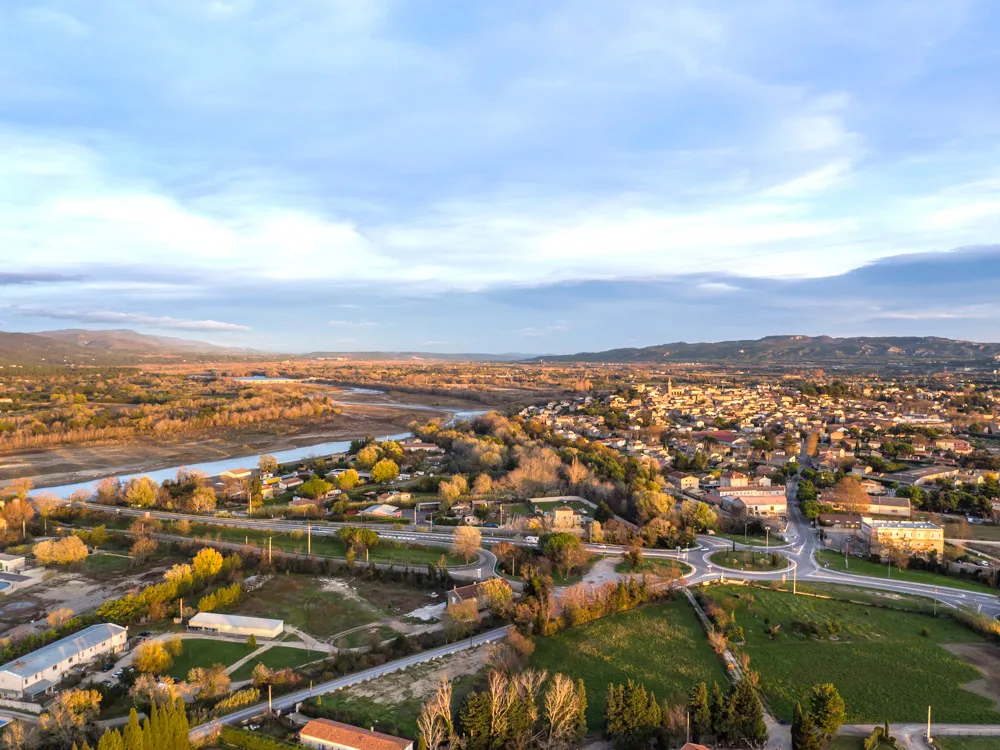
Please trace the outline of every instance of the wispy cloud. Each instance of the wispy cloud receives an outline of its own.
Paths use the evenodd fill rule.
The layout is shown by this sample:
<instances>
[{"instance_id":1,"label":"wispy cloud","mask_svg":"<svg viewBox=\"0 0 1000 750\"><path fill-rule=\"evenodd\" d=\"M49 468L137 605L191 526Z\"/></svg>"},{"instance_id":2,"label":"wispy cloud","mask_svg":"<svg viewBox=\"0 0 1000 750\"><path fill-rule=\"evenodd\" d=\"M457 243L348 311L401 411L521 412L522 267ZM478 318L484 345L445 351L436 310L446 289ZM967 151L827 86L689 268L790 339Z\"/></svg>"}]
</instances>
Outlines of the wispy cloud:
<instances>
[{"instance_id":1,"label":"wispy cloud","mask_svg":"<svg viewBox=\"0 0 1000 750\"><path fill-rule=\"evenodd\" d=\"M155 328L195 331L244 332L253 330L248 326L213 320L197 320L160 316L153 316L142 313L120 312L102 310L86 311L64 310L13 306L8 308L10 312L26 317L68 320L84 323L122 325L134 325Z\"/></svg>"}]
</instances>

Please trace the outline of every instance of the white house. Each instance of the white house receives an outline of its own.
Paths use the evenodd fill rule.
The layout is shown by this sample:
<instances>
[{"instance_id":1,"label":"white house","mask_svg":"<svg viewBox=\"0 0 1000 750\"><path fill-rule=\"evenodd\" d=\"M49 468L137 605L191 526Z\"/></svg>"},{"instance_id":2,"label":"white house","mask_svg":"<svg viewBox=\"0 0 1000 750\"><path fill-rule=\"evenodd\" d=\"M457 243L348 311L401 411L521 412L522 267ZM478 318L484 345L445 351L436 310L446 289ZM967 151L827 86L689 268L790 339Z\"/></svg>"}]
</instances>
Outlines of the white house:
<instances>
[{"instance_id":1,"label":"white house","mask_svg":"<svg viewBox=\"0 0 1000 750\"><path fill-rule=\"evenodd\" d=\"M110 623L94 625L34 651L0 667L0 695L6 698L21 699L31 699L50 690L72 669L85 665L106 654L120 653L127 646L127 628Z\"/></svg>"},{"instance_id":2,"label":"white house","mask_svg":"<svg viewBox=\"0 0 1000 750\"><path fill-rule=\"evenodd\" d=\"M0 554L0 571L4 572L15 573L24 569L26 563L26 559L24 555L20 555Z\"/></svg>"},{"instance_id":3,"label":"white house","mask_svg":"<svg viewBox=\"0 0 1000 750\"><path fill-rule=\"evenodd\" d=\"M211 631L221 635L231 635L245 637L252 636L265 638L275 638L283 632L283 620L222 614L211 612L200 612L191 618L188 623L189 628Z\"/></svg>"}]
</instances>

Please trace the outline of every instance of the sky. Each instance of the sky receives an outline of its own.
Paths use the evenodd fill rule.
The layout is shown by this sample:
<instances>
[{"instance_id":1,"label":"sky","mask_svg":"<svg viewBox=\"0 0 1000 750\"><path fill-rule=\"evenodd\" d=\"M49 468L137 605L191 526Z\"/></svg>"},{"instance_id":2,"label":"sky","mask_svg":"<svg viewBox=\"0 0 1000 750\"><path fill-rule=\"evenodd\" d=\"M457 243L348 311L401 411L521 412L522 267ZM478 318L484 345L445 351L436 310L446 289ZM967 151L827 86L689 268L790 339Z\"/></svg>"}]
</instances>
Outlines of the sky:
<instances>
[{"instance_id":1,"label":"sky","mask_svg":"<svg viewBox=\"0 0 1000 750\"><path fill-rule=\"evenodd\" d=\"M666 2L659 0L408 0L6 0L0 4L0 331L116 327L276 351L406 351L560 353L672 342L750 338L771 334L934 335L1000 341L1000 95L1000 4L986 0L786 0Z\"/></svg>"}]
</instances>

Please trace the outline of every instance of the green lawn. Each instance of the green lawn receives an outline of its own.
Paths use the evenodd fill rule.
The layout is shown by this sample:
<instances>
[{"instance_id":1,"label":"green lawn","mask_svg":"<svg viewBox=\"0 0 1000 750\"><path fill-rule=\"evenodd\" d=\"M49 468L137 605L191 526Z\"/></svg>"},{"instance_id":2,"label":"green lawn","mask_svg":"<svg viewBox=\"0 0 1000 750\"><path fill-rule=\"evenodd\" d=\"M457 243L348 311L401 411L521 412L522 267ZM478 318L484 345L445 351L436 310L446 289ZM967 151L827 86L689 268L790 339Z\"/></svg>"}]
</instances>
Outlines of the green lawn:
<instances>
[{"instance_id":1,"label":"green lawn","mask_svg":"<svg viewBox=\"0 0 1000 750\"><path fill-rule=\"evenodd\" d=\"M89 555L83 563L83 571L89 574L98 576L111 573L121 573L131 569L133 566L133 562L132 558L126 555L110 554L98 552Z\"/></svg>"},{"instance_id":2,"label":"green lawn","mask_svg":"<svg viewBox=\"0 0 1000 750\"><path fill-rule=\"evenodd\" d=\"M799 593L811 593L845 601L888 607L926 614L944 612L946 608L930 598L893 592L844 585L820 583L809 583L799 581L796 588ZM783 591L791 592L793 588L792 581L780 582L764 582L768 588L775 586Z\"/></svg>"},{"instance_id":3,"label":"green lawn","mask_svg":"<svg viewBox=\"0 0 1000 750\"><path fill-rule=\"evenodd\" d=\"M623 561L616 564L615 571L621 574L647 575L673 579L681 577L691 572L692 568L688 565L680 561L665 559L645 558L637 570L633 570L629 564Z\"/></svg>"},{"instance_id":4,"label":"green lawn","mask_svg":"<svg viewBox=\"0 0 1000 750\"><path fill-rule=\"evenodd\" d=\"M505 517L517 515L522 516L530 516L534 515L533 509L526 503L514 503L503 505Z\"/></svg>"},{"instance_id":5,"label":"green lawn","mask_svg":"<svg viewBox=\"0 0 1000 750\"><path fill-rule=\"evenodd\" d=\"M388 626L381 625L375 628L357 631L349 634L338 640L337 645L341 647L350 648L356 648L369 645L373 642L373 634L377 633L380 642L390 639L399 634Z\"/></svg>"},{"instance_id":6,"label":"green lawn","mask_svg":"<svg viewBox=\"0 0 1000 750\"><path fill-rule=\"evenodd\" d=\"M924 721L928 704L933 704L937 722L998 723L1000 716L989 699L964 690L959 686L981 678L981 672L937 644L986 641L949 618L895 611L756 588L727 586L711 588L707 593L718 602L735 606L735 622L744 628L746 644L742 649L751 656L751 668L760 673L762 690L769 706L780 719L790 721L795 701L803 699L815 682L832 682L837 686L847 705L848 723ZM772 641L765 631L766 622L780 626L780 636ZM821 636L805 635L804 626L818 626ZM835 641L828 636L831 623L839 632Z\"/></svg>"},{"instance_id":7,"label":"green lawn","mask_svg":"<svg viewBox=\"0 0 1000 750\"><path fill-rule=\"evenodd\" d=\"M234 527L196 524L196 534L229 542L246 543L266 551L270 537L272 549L305 554L310 550L304 529L300 537L291 533L279 532L273 533L263 530L234 528ZM464 565L465 560L452 554L444 547L403 546L388 539L368 551L368 560L372 562L423 565L431 563L436 564L443 555L449 566ZM315 555L322 557L344 558L347 550L345 544L333 534L320 534L313 531L310 551ZM365 561L364 553L357 556L358 561Z\"/></svg>"},{"instance_id":8,"label":"green lawn","mask_svg":"<svg viewBox=\"0 0 1000 750\"><path fill-rule=\"evenodd\" d=\"M984 737L986 736L935 736L932 729L932 735L934 739L935 746L943 750L1000 750L1000 736Z\"/></svg>"},{"instance_id":9,"label":"green lawn","mask_svg":"<svg viewBox=\"0 0 1000 750\"><path fill-rule=\"evenodd\" d=\"M608 685L634 680L655 691L657 698L673 704L687 699L690 690L699 682L725 681L726 676L721 663L709 646L693 610L685 598L615 615L547 637L536 639L533 667L548 669L550 673L560 672L585 681L588 701L587 720L592 731L602 727Z\"/></svg>"},{"instance_id":10,"label":"green lawn","mask_svg":"<svg viewBox=\"0 0 1000 750\"><path fill-rule=\"evenodd\" d=\"M228 666L251 653L251 649L247 647L245 643L223 641L208 639L182 639L182 652L176 657L168 674L178 679L186 679L190 669L197 667L208 667L218 663Z\"/></svg>"},{"instance_id":11,"label":"green lawn","mask_svg":"<svg viewBox=\"0 0 1000 750\"><path fill-rule=\"evenodd\" d=\"M769 543L771 547L784 544L784 542L778 534L771 535L769 539L764 535L757 536L751 535L744 536L742 533L735 533L721 532L717 531L715 534L716 537L751 545L765 547Z\"/></svg>"},{"instance_id":12,"label":"green lawn","mask_svg":"<svg viewBox=\"0 0 1000 750\"><path fill-rule=\"evenodd\" d=\"M721 550L712 554L709 559L712 564L728 569L764 572L765 571L780 571L789 567L788 559L778 553L766 553L762 551L750 550Z\"/></svg>"},{"instance_id":13,"label":"green lawn","mask_svg":"<svg viewBox=\"0 0 1000 750\"><path fill-rule=\"evenodd\" d=\"M285 646L274 646L250 660L233 672L231 677L233 681L250 679L252 671L257 664L262 663L273 670L277 670L290 667L295 667L324 658L328 655L324 652L315 651Z\"/></svg>"},{"instance_id":14,"label":"green lawn","mask_svg":"<svg viewBox=\"0 0 1000 750\"><path fill-rule=\"evenodd\" d=\"M887 565L875 563L853 557L845 564L844 554L831 550L819 550L816 554L817 563L828 565L831 570L881 578L890 578L905 581L986 593L997 595L1000 591L978 582L922 570L901 570L893 566L891 574Z\"/></svg>"},{"instance_id":15,"label":"green lawn","mask_svg":"<svg viewBox=\"0 0 1000 750\"><path fill-rule=\"evenodd\" d=\"M579 512L588 517L593 517L595 509L584 503L577 501L564 503L555 501L549 502L542 502L532 501L530 504L540 512L545 512L558 507L569 507Z\"/></svg>"},{"instance_id":16,"label":"green lawn","mask_svg":"<svg viewBox=\"0 0 1000 750\"><path fill-rule=\"evenodd\" d=\"M401 615L434 602L428 592L399 583L362 579L323 579L297 574L275 575L263 586L245 598L232 612L242 615L283 619L287 624L297 627L318 638L325 638L346 630L393 616Z\"/></svg>"}]
</instances>

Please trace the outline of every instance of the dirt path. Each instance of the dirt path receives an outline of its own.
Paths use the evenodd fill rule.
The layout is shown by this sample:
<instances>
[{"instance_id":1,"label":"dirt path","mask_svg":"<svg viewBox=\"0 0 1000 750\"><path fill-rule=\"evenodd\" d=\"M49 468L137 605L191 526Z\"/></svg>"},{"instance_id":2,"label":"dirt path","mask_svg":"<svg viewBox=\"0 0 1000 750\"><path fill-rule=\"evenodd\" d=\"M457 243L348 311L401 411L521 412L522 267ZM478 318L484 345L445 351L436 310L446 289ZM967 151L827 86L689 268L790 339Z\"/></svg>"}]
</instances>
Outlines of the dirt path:
<instances>
[{"instance_id":1,"label":"dirt path","mask_svg":"<svg viewBox=\"0 0 1000 750\"><path fill-rule=\"evenodd\" d=\"M992 700L996 710L1000 710L1000 650L991 644L981 643L958 643L954 644L941 644L944 648L954 655L958 656L984 674L982 679L972 681L961 686L961 688Z\"/></svg>"}]
</instances>

